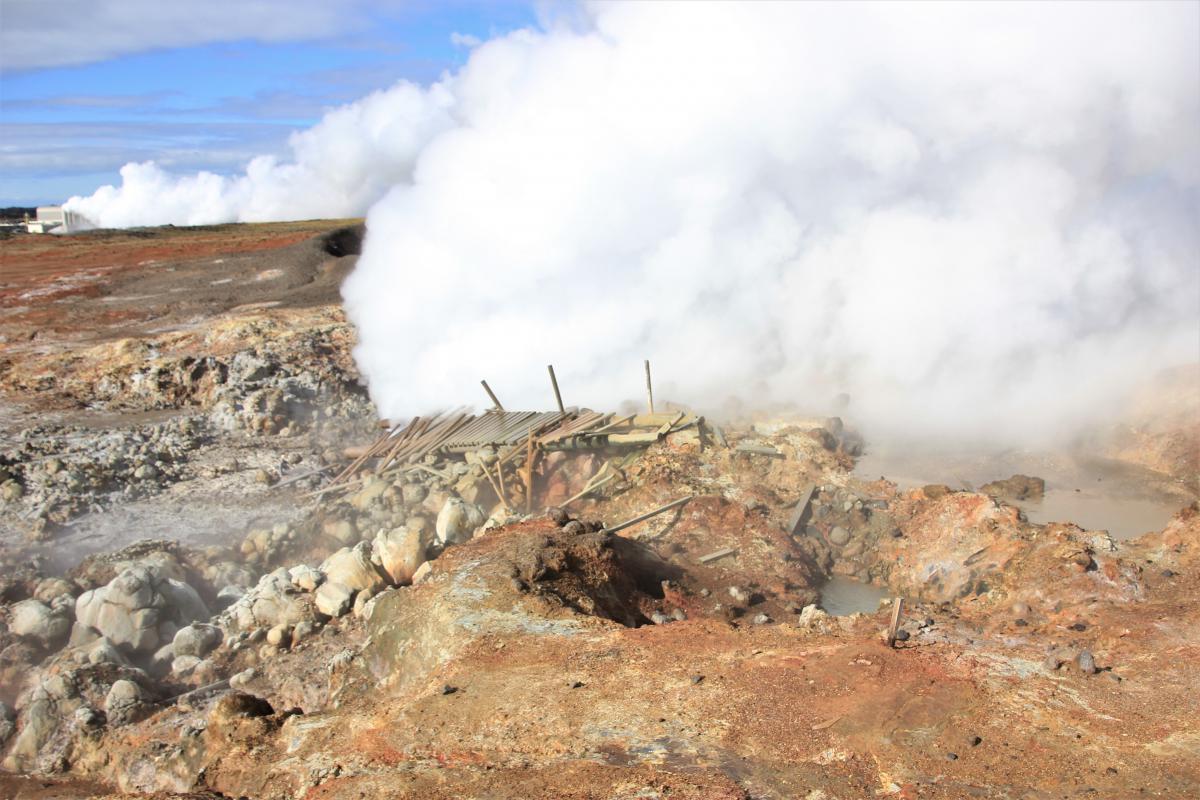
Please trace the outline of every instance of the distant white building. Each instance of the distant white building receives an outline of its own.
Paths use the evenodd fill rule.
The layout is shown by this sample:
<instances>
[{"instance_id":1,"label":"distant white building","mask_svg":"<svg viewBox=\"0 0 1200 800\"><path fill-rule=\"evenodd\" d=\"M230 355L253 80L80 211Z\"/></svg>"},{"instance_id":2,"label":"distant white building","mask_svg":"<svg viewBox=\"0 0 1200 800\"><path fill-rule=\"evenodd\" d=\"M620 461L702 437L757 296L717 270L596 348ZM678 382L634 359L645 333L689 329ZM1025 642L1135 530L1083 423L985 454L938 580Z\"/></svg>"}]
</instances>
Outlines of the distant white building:
<instances>
[{"instance_id":1,"label":"distant white building","mask_svg":"<svg viewBox=\"0 0 1200 800\"><path fill-rule=\"evenodd\" d=\"M50 206L36 208L36 219L27 221L26 228L29 233L67 233L88 227L80 215L64 209L60 206Z\"/></svg>"}]
</instances>

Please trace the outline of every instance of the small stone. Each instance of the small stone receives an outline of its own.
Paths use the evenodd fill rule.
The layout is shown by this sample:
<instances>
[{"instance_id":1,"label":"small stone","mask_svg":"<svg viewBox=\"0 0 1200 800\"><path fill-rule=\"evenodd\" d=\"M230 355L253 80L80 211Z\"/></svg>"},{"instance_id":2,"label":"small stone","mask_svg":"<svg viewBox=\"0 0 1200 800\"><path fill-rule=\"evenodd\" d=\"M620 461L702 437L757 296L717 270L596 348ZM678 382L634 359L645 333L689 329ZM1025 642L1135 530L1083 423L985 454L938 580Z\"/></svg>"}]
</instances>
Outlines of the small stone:
<instances>
[{"instance_id":1,"label":"small stone","mask_svg":"<svg viewBox=\"0 0 1200 800\"><path fill-rule=\"evenodd\" d=\"M698 685L704 680L704 676L699 674L695 674L691 676L690 680L693 685Z\"/></svg>"},{"instance_id":2,"label":"small stone","mask_svg":"<svg viewBox=\"0 0 1200 800\"><path fill-rule=\"evenodd\" d=\"M958 758L957 754L952 752L948 752L946 756L947 760L956 761Z\"/></svg>"},{"instance_id":3,"label":"small stone","mask_svg":"<svg viewBox=\"0 0 1200 800\"><path fill-rule=\"evenodd\" d=\"M975 747L982 743L982 738L977 735L972 735L967 738L968 743L971 747Z\"/></svg>"},{"instance_id":4,"label":"small stone","mask_svg":"<svg viewBox=\"0 0 1200 800\"><path fill-rule=\"evenodd\" d=\"M559 507L552 507L547 510L547 516L557 525L561 527L567 524L570 520L569 514L563 509Z\"/></svg>"},{"instance_id":5,"label":"small stone","mask_svg":"<svg viewBox=\"0 0 1200 800\"><path fill-rule=\"evenodd\" d=\"M256 672L254 668L248 668L230 677L229 682L232 689L238 690L242 689L256 676Z\"/></svg>"},{"instance_id":6,"label":"small stone","mask_svg":"<svg viewBox=\"0 0 1200 800\"><path fill-rule=\"evenodd\" d=\"M672 621L671 618L657 611L656 611L651 614L650 620L656 625L665 625Z\"/></svg>"},{"instance_id":7,"label":"small stone","mask_svg":"<svg viewBox=\"0 0 1200 800\"><path fill-rule=\"evenodd\" d=\"M291 642L291 630L290 626L280 624L274 626L268 630L266 637L267 644L277 647L285 647Z\"/></svg>"},{"instance_id":8,"label":"small stone","mask_svg":"<svg viewBox=\"0 0 1200 800\"><path fill-rule=\"evenodd\" d=\"M586 532L586 526L578 520L572 520L562 525L562 532L566 535L579 535Z\"/></svg>"},{"instance_id":9,"label":"small stone","mask_svg":"<svg viewBox=\"0 0 1200 800\"><path fill-rule=\"evenodd\" d=\"M708 588L701 588L700 593L699 591L700 596L706 598L712 594Z\"/></svg>"},{"instance_id":10,"label":"small stone","mask_svg":"<svg viewBox=\"0 0 1200 800\"><path fill-rule=\"evenodd\" d=\"M674 620L679 621L684 621L688 618L686 613L683 609L677 608L673 610L671 615Z\"/></svg>"},{"instance_id":11,"label":"small stone","mask_svg":"<svg viewBox=\"0 0 1200 800\"><path fill-rule=\"evenodd\" d=\"M570 682L569 687L575 689L583 687L585 685L580 681L577 680Z\"/></svg>"},{"instance_id":12,"label":"small stone","mask_svg":"<svg viewBox=\"0 0 1200 800\"><path fill-rule=\"evenodd\" d=\"M310 620L303 620L296 625L292 631L291 640L293 647L304 639L310 637L316 630L316 624Z\"/></svg>"},{"instance_id":13,"label":"small stone","mask_svg":"<svg viewBox=\"0 0 1200 800\"><path fill-rule=\"evenodd\" d=\"M840 546L847 544L850 538L849 532L841 526L835 526L830 532L828 538L831 543Z\"/></svg>"},{"instance_id":14,"label":"small stone","mask_svg":"<svg viewBox=\"0 0 1200 800\"><path fill-rule=\"evenodd\" d=\"M772 621L770 616L765 613L760 613L753 618L752 623L756 625L762 625L770 623Z\"/></svg>"},{"instance_id":15,"label":"small stone","mask_svg":"<svg viewBox=\"0 0 1200 800\"><path fill-rule=\"evenodd\" d=\"M1169 569L1164 569L1161 573L1162 577L1169 578L1174 577L1176 573ZM1115 769L1114 772L1115 775Z\"/></svg>"},{"instance_id":16,"label":"small stone","mask_svg":"<svg viewBox=\"0 0 1200 800\"><path fill-rule=\"evenodd\" d=\"M1083 650L1077 655L1076 662L1079 669L1083 674L1094 674L1097 670L1094 658L1089 650Z\"/></svg>"},{"instance_id":17,"label":"small stone","mask_svg":"<svg viewBox=\"0 0 1200 800\"><path fill-rule=\"evenodd\" d=\"M445 683L441 689L441 695L450 695L456 693L459 689L456 687Z\"/></svg>"},{"instance_id":18,"label":"small stone","mask_svg":"<svg viewBox=\"0 0 1200 800\"><path fill-rule=\"evenodd\" d=\"M899 628L896 633L896 640L901 642L906 641L911 637L908 631L902 628Z\"/></svg>"}]
</instances>

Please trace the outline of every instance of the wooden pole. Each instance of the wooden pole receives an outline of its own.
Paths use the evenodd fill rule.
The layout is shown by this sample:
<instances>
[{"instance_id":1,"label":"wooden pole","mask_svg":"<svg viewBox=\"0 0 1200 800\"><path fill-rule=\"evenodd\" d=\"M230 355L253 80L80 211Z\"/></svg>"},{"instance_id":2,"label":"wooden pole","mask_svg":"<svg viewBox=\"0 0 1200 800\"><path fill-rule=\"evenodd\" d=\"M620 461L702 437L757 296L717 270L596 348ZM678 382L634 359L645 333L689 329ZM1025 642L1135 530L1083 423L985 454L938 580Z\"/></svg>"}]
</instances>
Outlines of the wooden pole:
<instances>
[{"instance_id":1,"label":"wooden pole","mask_svg":"<svg viewBox=\"0 0 1200 800\"><path fill-rule=\"evenodd\" d=\"M616 532L630 527L672 509L687 503L694 498L694 495L690 495L662 506L651 511L607 529L608 532Z\"/></svg>"},{"instance_id":2,"label":"wooden pole","mask_svg":"<svg viewBox=\"0 0 1200 800\"><path fill-rule=\"evenodd\" d=\"M558 409L560 413L565 413L564 405L561 396L554 369L552 365L548 365L547 367L551 381Z\"/></svg>"},{"instance_id":3,"label":"wooden pole","mask_svg":"<svg viewBox=\"0 0 1200 800\"><path fill-rule=\"evenodd\" d=\"M903 598L897 597L893 602L893 610L891 619L887 634L887 645L894 648L898 631L904 603Z\"/></svg>"},{"instance_id":4,"label":"wooden pole","mask_svg":"<svg viewBox=\"0 0 1200 800\"><path fill-rule=\"evenodd\" d=\"M496 410L503 412L504 409L500 402L488 384L486 380L481 380L481 384L482 386L493 403Z\"/></svg>"},{"instance_id":5,"label":"wooden pole","mask_svg":"<svg viewBox=\"0 0 1200 800\"><path fill-rule=\"evenodd\" d=\"M644 363L649 413L654 415L654 403L652 387L650 363L648 359L644 361Z\"/></svg>"},{"instance_id":6,"label":"wooden pole","mask_svg":"<svg viewBox=\"0 0 1200 800\"><path fill-rule=\"evenodd\" d=\"M526 476L526 514L531 513L533 498L533 474L534 460L536 451L534 444L533 431L530 427L527 438L527 461L525 466Z\"/></svg>"}]
</instances>

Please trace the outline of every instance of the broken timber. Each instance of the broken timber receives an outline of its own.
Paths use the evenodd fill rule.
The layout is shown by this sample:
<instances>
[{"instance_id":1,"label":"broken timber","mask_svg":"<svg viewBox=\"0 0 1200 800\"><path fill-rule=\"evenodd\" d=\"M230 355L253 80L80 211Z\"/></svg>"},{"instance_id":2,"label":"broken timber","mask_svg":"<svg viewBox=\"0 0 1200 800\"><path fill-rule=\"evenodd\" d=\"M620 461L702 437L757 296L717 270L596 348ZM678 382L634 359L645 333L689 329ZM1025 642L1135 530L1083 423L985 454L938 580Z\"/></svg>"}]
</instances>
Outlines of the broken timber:
<instances>
[{"instance_id":1,"label":"broken timber","mask_svg":"<svg viewBox=\"0 0 1200 800\"><path fill-rule=\"evenodd\" d=\"M904 604L903 598L896 598L893 602L893 609L891 619L887 633L886 641L888 647L894 647L896 642L898 632Z\"/></svg>"},{"instance_id":2,"label":"broken timber","mask_svg":"<svg viewBox=\"0 0 1200 800\"><path fill-rule=\"evenodd\" d=\"M684 505L696 496L690 495L657 508L651 511L607 529L611 533L626 529L656 516L674 508Z\"/></svg>"}]
</instances>

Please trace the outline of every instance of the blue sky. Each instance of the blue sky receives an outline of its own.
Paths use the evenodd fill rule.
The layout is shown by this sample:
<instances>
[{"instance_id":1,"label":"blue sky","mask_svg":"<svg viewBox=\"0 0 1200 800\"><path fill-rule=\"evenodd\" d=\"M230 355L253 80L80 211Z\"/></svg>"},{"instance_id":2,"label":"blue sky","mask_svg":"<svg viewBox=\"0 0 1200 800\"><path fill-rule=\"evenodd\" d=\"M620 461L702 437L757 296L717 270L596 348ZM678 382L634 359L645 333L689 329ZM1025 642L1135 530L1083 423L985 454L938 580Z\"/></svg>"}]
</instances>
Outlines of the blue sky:
<instances>
[{"instance_id":1,"label":"blue sky","mask_svg":"<svg viewBox=\"0 0 1200 800\"><path fill-rule=\"evenodd\" d=\"M254 155L281 152L291 131L312 125L330 108L406 79L425 84L465 61L470 51L462 37L481 39L537 23L535 4L513 0L442 0L257 0L192 2L188 0L72 0L56 3L53 25L39 0L4 0L0 8L0 205L55 203L119 180L118 169L129 161L154 160L171 171L236 172Z\"/></svg>"}]
</instances>

